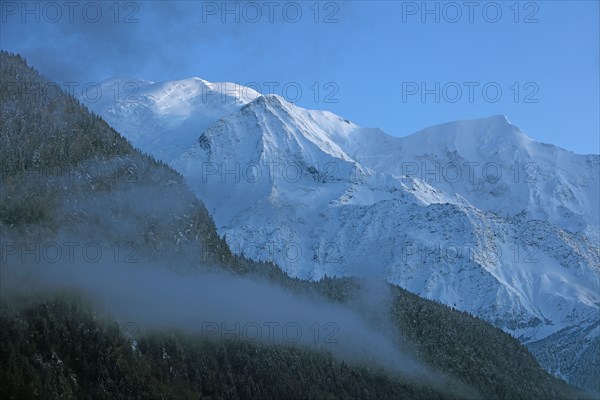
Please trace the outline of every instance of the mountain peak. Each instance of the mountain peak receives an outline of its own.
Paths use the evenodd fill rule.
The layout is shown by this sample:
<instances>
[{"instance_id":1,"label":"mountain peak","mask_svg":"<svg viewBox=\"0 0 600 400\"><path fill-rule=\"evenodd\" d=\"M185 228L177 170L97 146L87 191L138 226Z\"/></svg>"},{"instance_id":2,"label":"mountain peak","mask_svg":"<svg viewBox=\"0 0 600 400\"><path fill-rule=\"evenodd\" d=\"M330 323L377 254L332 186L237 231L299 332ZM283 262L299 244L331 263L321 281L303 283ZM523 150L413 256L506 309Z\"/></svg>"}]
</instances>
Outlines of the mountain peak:
<instances>
[{"instance_id":1,"label":"mountain peak","mask_svg":"<svg viewBox=\"0 0 600 400\"><path fill-rule=\"evenodd\" d=\"M506 116L501 114L497 114L488 117L458 120L453 121L428 127L418 132L433 131L440 132L440 133L458 130L463 131L469 130L470 131L480 131L493 129L496 133L499 130L506 129L512 127L519 129L512 124Z\"/></svg>"},{"instance_id":2,"label":"mountain peak","mask_svg":"<svg viewBox=\"0 0 600 400\"><path fill-rule=\"evenodd\" d=\"M522 132L517 126L513 125L505 115L494 115L489 117L454 121L438 125L431 126L403 138L404 140L424 149L433 144L439 145L441 141L449 146L464 149L483 146L492 148L497 147L525 148L533 140Z\"/></svg>"}]
</instances>

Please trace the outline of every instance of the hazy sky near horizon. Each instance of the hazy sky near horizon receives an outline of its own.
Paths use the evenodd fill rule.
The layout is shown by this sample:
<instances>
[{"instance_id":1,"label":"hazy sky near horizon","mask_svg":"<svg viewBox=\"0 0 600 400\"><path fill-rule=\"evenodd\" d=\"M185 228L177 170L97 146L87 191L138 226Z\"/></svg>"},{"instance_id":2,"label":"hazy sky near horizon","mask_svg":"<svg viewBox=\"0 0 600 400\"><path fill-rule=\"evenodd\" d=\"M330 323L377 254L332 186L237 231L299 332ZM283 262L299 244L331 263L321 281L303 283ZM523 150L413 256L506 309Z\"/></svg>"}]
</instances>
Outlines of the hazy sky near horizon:
<instances>
[{"instance_id":1,"label":"hazy sky near horizon","mask_svg":"<svg viewBox=\"0 0 600 400\"><path fill-rule=\"evenodd\" d=\"M60 84L79 82L79 88L116 76L137 77L159 82L197 76L213 82L227 81L258 88L264 93L277 93L305 108L327 109L366 127L379 127L391 135L404 136L431 125L456 120L503 114L535 140L551 143L579 153L600 153L600 121L599 1L473 1L416 2L408 1L249 1L181 1L109 1L41 2L1 1L0 6L0 48L21 54L41 73Z\"/></svg>"}]
</instances>

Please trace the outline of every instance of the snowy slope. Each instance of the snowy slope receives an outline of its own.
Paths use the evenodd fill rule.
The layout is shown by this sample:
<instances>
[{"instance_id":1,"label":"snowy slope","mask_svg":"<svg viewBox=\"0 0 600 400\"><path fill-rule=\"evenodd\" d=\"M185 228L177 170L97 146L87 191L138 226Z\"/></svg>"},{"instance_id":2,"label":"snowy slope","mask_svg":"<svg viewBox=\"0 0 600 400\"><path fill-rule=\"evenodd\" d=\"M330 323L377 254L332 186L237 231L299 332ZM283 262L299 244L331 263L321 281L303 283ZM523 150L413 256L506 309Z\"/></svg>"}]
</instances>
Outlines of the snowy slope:
<instances>
[{"instance_id":1,"label":"snowy slope","mask_svg":"<svg viewBox=\"0 0 600 400\"><path fill-rule=\"evenodd\" d=\"M439 188L448 192L459 193L478 208L491 211L503 216L511 216L525 210L529 219L547 220L573 232L583 231L598 237L600 202L599 159L598 155L578 155L555 146L539 143L529 138L503 116L495 116L487 119L455 122L429 128L401 139L400 148L393 158L381 157L368 161L367 166L398 174L407 173L434 183Z\"/></svg>"},{"instance_id":2,"label":"snowy slope","mask_svg":"<svg viewBox=\"0 0 600 400\"><path fill-rule=\"evenodd\" d=\"M113 104L91 107L139 147L172 165L185 176L198 197L203 200L234 251L261 260L275 260L289 275L305 279L318 279L326 275L376 276L397 284L423 296L478 315L530 344L572 327L598 324L600 304L600 253L598 243L600 156L578 155L550 145L535 142L501 116L435 126L403 138L392 137L379 130L362 128L329 112L300 109L277 96L257 96L250 101L234 96L218 103L198 102L198 92L207 82L196 79L144 86L141 91L144 100L132 105ZM560 342L567 348L576 343L568 338ZM554 362L546 368L557 370ZM575 370L566 365L563 371Z\"/></svg>"},{"instance_id":3,"label":"snowy slope","mask_svg":"<svg viewBox=\"0 0 600 400\"><path fill-rule=\"evenodd\" d=\"M158 83L132 78L115 78L104 81L100 84L101 95L98 101L93 98L84 102L91 110L100 115L113 127L119 126L119 132L129 139L136 147L165 161L170 162L195 143L201 131L205 129L224 115L235 111L260 95L252 89L226 82L212 83L195 77L188 79Z\"/></svg>"}]
</instances>

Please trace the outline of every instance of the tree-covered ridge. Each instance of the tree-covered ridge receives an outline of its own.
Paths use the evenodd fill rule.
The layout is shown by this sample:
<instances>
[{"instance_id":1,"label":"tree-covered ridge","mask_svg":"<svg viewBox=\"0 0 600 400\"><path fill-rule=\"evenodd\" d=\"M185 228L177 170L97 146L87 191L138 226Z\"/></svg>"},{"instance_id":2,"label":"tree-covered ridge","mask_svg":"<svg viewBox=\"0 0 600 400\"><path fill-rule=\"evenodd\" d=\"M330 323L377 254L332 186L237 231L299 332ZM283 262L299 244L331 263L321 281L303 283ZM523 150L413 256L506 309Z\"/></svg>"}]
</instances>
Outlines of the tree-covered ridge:
<instances>
[{"instance_id":1,"label":"tree-covered ridge","mask_svg":"<svg viewBox=\"0 0 600 400\"><path fill-rule=\"evenodd\" d=\"M402 330L416 347L416 354L474 389L457 395L450 394L451 387L434 388L364 365L346 364L328 354L293 346L259 344L230 340L221 342L202 340L198 336L175 332L135 333L133 337L114 321L93 311L89 304L73 293L62 293L50 297L17 298L2 302L0 313L2 330L0 334L0 398L174 398L257 399L285 398L294 399L426 399L447 398L518 399L556 399L585 398L575 390L545 373L521 344L511 338L513 349L500 331L466 314L460 317L444 311L445 306L425 301L409 293L400 293L393 302L404 311L396 311L398 320L412 319L413 323L404 325ZM497 351L499 363L490 363L489 356Z\"/></svg>"},{"instance_id":2,"label":"tree-covered ridge","mask_svg":"<svg viewBox=\"0 0 600 400\"><path fill-rule=\"evenodd\" d=\"M133 152L132 146L120 135L111 128L99 117L91 113L72 96L66 93L57 85L45 79L27 65L21 57L2 51L0 66L0 129L2 133L0 144L0 167L5 176L36 168L50 170L56 167L74 166L85 161L127 155Z\"/></svg>"},{"instance_id":3,"label":"tree-covered ridge","mask_svg":"<svg viewBox=\"0 0 600 400\"><path fill-rule=\"evenodd\" d=\"M325 353L318 353L295 347L257 345L238 341L210 342L172 333L145 335L137 339L137 345L133 348L131 339L125 338L116 323L104 320L95 315L89 306L76 297L62 295L40 303L35 303L15 313L5 302L2 306L0 321L3 327L0 338L0 357L2 364L0 371L0 397L28 399L50 398L83 399L299 399L442 399L453 397L413 383L408 383L367 367L351 367Z\"/></svg>"}]
</instances>

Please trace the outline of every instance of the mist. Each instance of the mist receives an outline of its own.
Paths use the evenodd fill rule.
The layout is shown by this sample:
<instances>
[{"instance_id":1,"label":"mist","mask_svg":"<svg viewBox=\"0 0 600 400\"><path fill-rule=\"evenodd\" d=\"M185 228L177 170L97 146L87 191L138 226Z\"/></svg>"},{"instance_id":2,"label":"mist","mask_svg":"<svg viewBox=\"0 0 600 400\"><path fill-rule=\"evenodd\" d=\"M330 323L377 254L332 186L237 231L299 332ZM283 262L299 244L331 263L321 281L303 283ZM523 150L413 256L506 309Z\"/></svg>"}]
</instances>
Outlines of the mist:
<instances>
[{"instance_id":1,"label":"mist","mask_svg":"<svg viewBox=\"0 0 600 400\"><path fill-rule=\"evenodd\" d=\"M374 329L356 312L347 307L329 302L325 299L297 295L265 281L241 277L224 272L201 272L181 274L158 265L119 264L106 262L78 264L55 264L41 262L24 267L17 273L4 269L2 292L20 286L35 290L75 289L82 292L101 308L109 312L122 324L134 324L143 331L173 329L202 335L204 339L215 340L239 339L256 342L280 344L296 344L329 350L335 355L349 361L367 360L405 374L422 374L424 367L399 350L393 340L384 332Z\"/></svg>"},{"instance_id":2,"label":"mist","mask_svg":"<svg viewBox=\"0 0 600 400\"><path fill-rule=\"evenodd\" d=\"M173 330L191 334L211 341L239 340L268 345L287 345L307 347L320 351L329 351L336 358L352 364L369 365L423 384L440 387L452 379L433 371L410 355L400 338L400 334L385 315L390 311L385 305L391 300L388 285L382 282L367 281L357 298L348 306L331 302L322 297L296 294L259 278L245 277L210 269L182 274L161 265L121 264L107 262L54 264L41 262L37 263L3 265L0 289L3 295L27 290L35 292L73 290L80 292L97 308L113 317L133 339L146 333L164 330ZM463 386L453 381L452 387Z\"/></svg>"}]
</instances>

